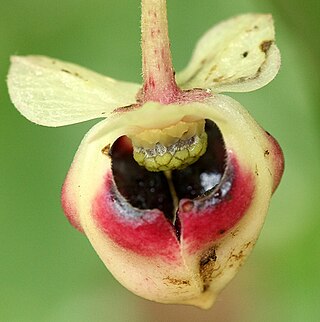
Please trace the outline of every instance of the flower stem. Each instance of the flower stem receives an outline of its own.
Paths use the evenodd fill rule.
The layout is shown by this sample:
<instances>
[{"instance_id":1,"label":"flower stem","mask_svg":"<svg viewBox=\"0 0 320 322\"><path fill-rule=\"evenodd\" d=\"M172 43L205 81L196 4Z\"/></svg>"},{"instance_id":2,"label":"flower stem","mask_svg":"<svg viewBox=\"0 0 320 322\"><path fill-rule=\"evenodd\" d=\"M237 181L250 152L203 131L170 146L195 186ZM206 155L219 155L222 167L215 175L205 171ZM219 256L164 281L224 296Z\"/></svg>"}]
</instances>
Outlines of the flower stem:
<instances>
[{"instance_id":1,"label":"flower stem","mask_svg":"<svg viewBox=\"0 0 320 322\"><path fill-rule=\"evenodd\" d=\"M173 102L180 91L175 81L174 70L172 64L168 31L166 0L141 0L142 11L141 20L141 29L142 37L141 41L142 51L142 62L143 82L144 80L142 97L143 101L156 101L165 104Z\"/></svg>"}]
</instances>

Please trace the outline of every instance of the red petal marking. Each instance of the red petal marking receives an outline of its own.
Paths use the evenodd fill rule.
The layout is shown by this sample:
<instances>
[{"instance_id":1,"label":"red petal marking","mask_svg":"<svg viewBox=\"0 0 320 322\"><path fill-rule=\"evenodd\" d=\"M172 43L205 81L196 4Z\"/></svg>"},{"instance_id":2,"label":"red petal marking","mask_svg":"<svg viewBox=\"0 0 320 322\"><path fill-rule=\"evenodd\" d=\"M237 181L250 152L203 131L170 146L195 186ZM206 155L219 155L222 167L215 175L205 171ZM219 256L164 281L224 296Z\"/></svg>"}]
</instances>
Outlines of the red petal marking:
<instances>
[{"instance_id":1,"label":"red petal marking","mask_svg":"<svg viewBox=\"0 0 320 322\"><path fill-rule=\"evenodd\" d=\"M99 227L101 227L103 232L117 244L124 248L146 257L159 257L168 262L177 262L180 258L180 247L172 224L167 220L162 212L156 209L143 211L141 216L133 214L134 208L122 208L121 212L127 211L127 213L120 213L118 209L114 206L115 202L110 191L113 184L112 175L110 172L106 177L104 185L97 195L93 203L93 216ZM131 214L130 209L133 209Z\"/></svg>"},{"instance_id":2,"label":"red petal marking","mask_svg":"<svg viewBox=\"0 0 320 322\"><path fill-rule=\"evenodd\" d=\"M70 169L68 174L62 187L61 196L61 204L65 215L69 221L75 228L81 232L83 232L83 230L80 223L79 218L76 207L75 208L75 203L68 192L69 180L69 174L71 170L72 169Z\"/></svg>"},{"instance_id":3,"label":"red petal marking","mask_svg":"<svg viewBox=\"0 0 320 322\"><path fill-rule=\"evenodd\" d=\"M181 234L183 242L187 245L188 251L192 253L204 248L207 244L222 237L226 231L230 230L245 214L251 203L254 192L254 177L252 173L244 171L239 165L235 159L231 160L233 168L233 179L232 186L228 193L220 202L201 211L197 211L194 207L190 207L190 200L185 199L180 202L179 212L179 216L181 223L182 230ZM183 206L188 202L188 207Z\"/></svg>"},{"instance_id":4,"label":"red petal marking","mask_svg":"<svg viewBox=\"0 0 320 322\"><path fill-rule=\"evenodd\" d=\"M111 189L113 184L111 171L106 177L104 185L97 195L93 203L93 216L99 227L101 227L104 233L117 244L124 248L146 257L159 257L169 262L179 261L180 257L180 245L175 234L174 228L171 223L167 220L162 212L156 209L152 210L144 210L141 216L130 213L130 205L127 209L123 208L119 210L114 206L115 202L111 193ZM235 159L231 161L233 168L233 178L232 187L222 201L203 210L197 213L193 206L193 202L187 199L180 201L179 218L181 222L183 243L187 244L189 253L193 253L204 247L210 242L214 241L220 238L237 223L245 214L251 203L254 193L254 176L251 172L242 170ZM122 211L126 212L121 214Z\"/></svg>"}]
</instances>

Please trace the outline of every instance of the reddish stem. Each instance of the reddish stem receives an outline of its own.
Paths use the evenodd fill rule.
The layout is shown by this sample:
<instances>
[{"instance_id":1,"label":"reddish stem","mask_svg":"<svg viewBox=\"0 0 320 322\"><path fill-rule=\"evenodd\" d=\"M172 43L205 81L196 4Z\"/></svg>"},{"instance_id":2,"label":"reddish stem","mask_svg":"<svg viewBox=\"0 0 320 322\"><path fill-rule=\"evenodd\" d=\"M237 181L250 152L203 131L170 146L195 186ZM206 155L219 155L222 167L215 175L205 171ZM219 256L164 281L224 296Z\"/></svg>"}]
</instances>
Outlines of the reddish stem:
<instances>
[{"instance_id":1,"label":"reddish stem","mask_svg":"<svg viewBox=\"0 0 320 322\"><path fill-rule=\"evenodd\" d=\"M142 61L143 81L144 79L142 98L143 101L156 101L165 104L175 101L175 99L181 92L176 83L172 63L168 33L167 13L166 6L166 0L141 0L142 8L141 24L142 40Z\"/></svg>"}]
</instances>

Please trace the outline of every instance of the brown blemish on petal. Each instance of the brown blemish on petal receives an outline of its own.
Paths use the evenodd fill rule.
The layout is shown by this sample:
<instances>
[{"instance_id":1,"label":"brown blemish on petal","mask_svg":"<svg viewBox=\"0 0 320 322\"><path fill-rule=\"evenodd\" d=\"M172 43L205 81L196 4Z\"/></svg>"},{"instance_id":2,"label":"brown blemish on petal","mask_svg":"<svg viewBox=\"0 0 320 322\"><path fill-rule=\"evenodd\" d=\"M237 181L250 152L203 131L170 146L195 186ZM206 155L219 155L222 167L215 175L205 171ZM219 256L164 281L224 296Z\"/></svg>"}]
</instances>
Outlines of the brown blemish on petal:
<instances>
[{"instance_id":1,"label":"brown blemish on petal","mask_svg":"<svg viewBox=\"0 0 320 322\"><path fill-rule=\"evenodd\" d=\"M111 148L110 144L106 145L101 151L102 153L110 157L110 148Z\"/></svg>"},{"instance_id":2,"label":"brown blemish on petal","mask_svg":"<svg viewBox=\"0 0 320 322\"><path fill-rule=\"evenodd\" d=\"M206 251L201 257L199 264L199 270L200 276L203 282L203 291L204 293L208 289L213 278L213 273L218 270L220 266L216 267L216 262L217 258L216 251L216 247L213 247Z\"/></svg>"},{"instance_id":3,"label":"brown blemish on petal","mask_svg":"<svg viewBox=\"0 0 320 322\"><path fill-rule=\"evenodd\" d=\"M246 249L251 245L254 243L250 241L248 242L244 245L244 249Z\"/></svg>"},{"instance_id":4,"label":"brown blemish on petal","mask_svg":"<svg viewBox=\"0 0 320 322\"><path fill-rule=\"evenodd\" d=\"M78 72L72 72L66 69L61 69L62 72L72 75L81 79L85 81L88 81L82 77Z\"/></svg>"},{"instance_id":5,"label":"brown blemish on petal","mask_svg":"<svg viewBox=\"0 0 320 322\"><path fill-rule=\"evenodd\" d=\"M228 266L231 267L235 267L233 266L239 267L243 264L244 260L248 254L249 254L251 249L254 247L255 243L255 241L250 241L246 243L239 249L233 249L230 253L228 260Z\"/></svg>"},{"instance_id":6,"label":"brown blemish on petal","mask_svg":"<svg viewBox=\"0 0 320 322\"><path fill-rule=\"evenodd\" d=\"M238 235L239 231L239 229L235 229L237 230L231 232L232 237L236 237Z\"/></svg>"},{"instance_id":7,"label":"brown blemish on petal","mask_svg":"<svg viewBox=\"0 0 320 322\"><path fill-rule=\"evenodd\" d=\"M117 108L113 111L113 113L126 112L132 111L133 110L141 106L140 104L133 104L125 106L124 106Z\"/></svg>"},{"instance_id":8,"label":"brown blemish on petal","mask_svg":"<svg viewBox=\"0 0 320 322\"><path fill-rule=\"evenodd\" d=\"M220 76L215 78L214 77L213 82L218 82L216 83L223 81L224 80L224 76Z\"/></svg>"},{"instance_id":9,"label":"brown blemish on petal","mask_svg":"<svg viewBox=\"0 0 320 322\"><path fill-rule=\"evenodd\" d=\"M247 33L252 32L259 29L260 28L256 25L253 26L253 27L246 30Z\"/></svg>"},{"instance_id":10,"label":"brown blemish on petal","mask_svg":"<svg viewBox=\"0 0 320 322\"><path fill-rule=\"evenodd\" d=\"M229 260L234 259L236 261L242 261L244 257L244 252L245 251L241 250L237 253L233 253L233 251L230 255Z\"/></svg>"},{"instance_id":11,"label":"brown blemish on petal","mask_svg":"<svg viewBox=\"0 0 320 322\"><path fill-rule=\"evenodd\" d=\"M205 79L206 82L209 78L210 78L213 73L217 68L217 65L216 64L212 66L209 71Z\"/></svg>"},{"instance_id":12,"label":"brown blemish on petal","mask_svg":"<svg viewBox=\"0 0 320 322\"><path fill-rule=\"evenodd\" d=\"M262 52L267 53L273 42L274 41L269 40L267 41L265 41L260 44L260 48Z\"/></svg>"},{"instance_id":13,"label":"brown blemish on petal","mask_svg":"<svg viewBox=\"0 0 320 322\"><path fill-rule=\"evenodd\" d=\"M61 71L69 74L72 74L72 72L68 70L64 69L61 69Z\"/></svg>"},{"instance_id":14,"label":"brown blemish on petal","mask_svg":"<svg viewBox=\"0 0 320 322\"><path fill-rule=\"evenodd\" d=\"M168 285L169 284L177 286L186 285L190 286L190 282L189 280L179 279L168 276L165 278L163 278L164 284Z\"/></svg>"},{"instance_id":15,"label":"brown blemish on petal","mask_svg":"<svg viewBox=\"0 0 320 322\"><path fill-rule=\"evenodd\" d=\"M267 157L270 153L268 149L267 148L264 152L264 156Z\"/></svg>"}]
</instances>

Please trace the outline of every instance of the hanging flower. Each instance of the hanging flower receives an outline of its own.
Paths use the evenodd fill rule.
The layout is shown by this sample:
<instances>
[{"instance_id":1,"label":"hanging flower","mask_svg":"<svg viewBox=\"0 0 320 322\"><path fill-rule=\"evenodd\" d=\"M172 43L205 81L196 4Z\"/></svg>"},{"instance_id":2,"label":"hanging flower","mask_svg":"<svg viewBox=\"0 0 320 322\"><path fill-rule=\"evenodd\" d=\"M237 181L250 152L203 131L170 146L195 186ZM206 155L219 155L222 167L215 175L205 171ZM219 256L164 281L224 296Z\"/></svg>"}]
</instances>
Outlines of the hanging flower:
<instances>
[{"instance_id":1,"label":"hanging flower","mask_svg":"<svg viewBox=\"0 0 320 322\"><path fill-rule=\"evenodd\" d=\"M61 126L98 118L105 118L86 134L77 152L62 191L62 202L65 213L72 224L86 235L105 264L116 278L131 291L148 299L165 303L191 304L205 308L209 307L223 287L231 280L253 247L263 224L271 196L279 183L283 170L283 155L275 139L261 128L238 102L218 93L251 91L263 87L276 76L280 65L280 54L274 42L274 29L271 15L245 14L223 22L208 31L199 41L188 66L176 76L172 66L167 26L166 0L142 0L142 53L143 85L117 81L73 64L42 56L13 57L8 79L10 96L17 109L32 122L47 126Z\"/></svg>"}]
</instances>

